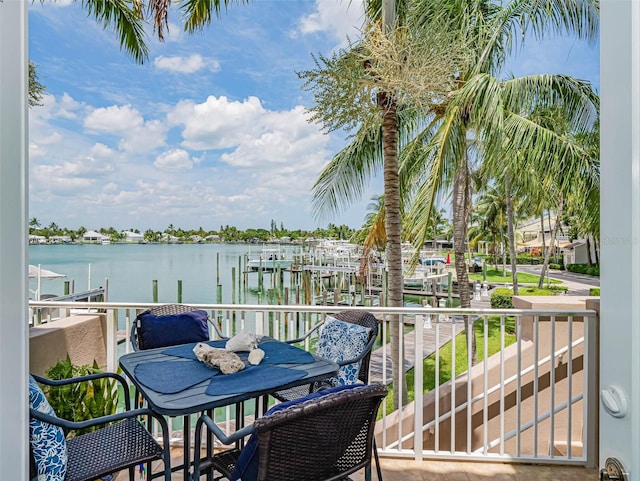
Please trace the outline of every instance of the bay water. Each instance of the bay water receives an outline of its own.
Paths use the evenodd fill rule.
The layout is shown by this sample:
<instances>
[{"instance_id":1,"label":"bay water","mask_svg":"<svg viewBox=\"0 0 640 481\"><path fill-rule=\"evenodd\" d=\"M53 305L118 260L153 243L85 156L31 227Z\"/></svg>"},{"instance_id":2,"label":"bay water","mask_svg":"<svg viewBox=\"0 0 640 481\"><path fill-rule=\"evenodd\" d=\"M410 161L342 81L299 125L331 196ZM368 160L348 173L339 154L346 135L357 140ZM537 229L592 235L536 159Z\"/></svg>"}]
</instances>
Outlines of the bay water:
<instances>
[{"instance_id":1,"label":"bay water","mask_svg":"<svg viewBox=\"0 0 640 481\"><path fill-rule=\"evenodd\" d=\"M64 282L73 280L75 293L92 288L103 287L108 278L108 300L112 302L153 302L153 280L158 282L158 303L173 303L178 301L178 281L182 281L182 303L217 303L218 280L222 288L222 303L235 303L250 304L264 303L265 292L258 291L258 274L254 272L246 276L246 286L241 282L245 256L258 256L262 250L262 245L242 244L71 244L67 245L29 245L29 263L67 276L59 279L41 279L41 294L64 294ZM294 246L287 246L282 248L288 259L301 250ZM272 274L264 273L264 289L272 286ZM37 288L37 279L29 279L32 299ZM289 286L289 276L285 271L284 286ZM235 299L232 299L232 284L235 284ZM235 269L235 283L232 282L232 269Z\"/></svg>"}]
</instances>

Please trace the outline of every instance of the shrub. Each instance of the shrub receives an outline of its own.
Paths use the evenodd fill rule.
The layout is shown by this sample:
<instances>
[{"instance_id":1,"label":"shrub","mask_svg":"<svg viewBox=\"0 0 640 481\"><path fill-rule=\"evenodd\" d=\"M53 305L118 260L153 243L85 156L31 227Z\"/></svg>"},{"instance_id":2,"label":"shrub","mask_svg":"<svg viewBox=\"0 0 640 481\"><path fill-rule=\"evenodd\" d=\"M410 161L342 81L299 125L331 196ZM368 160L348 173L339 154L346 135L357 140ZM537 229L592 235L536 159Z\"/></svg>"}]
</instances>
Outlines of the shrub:
<instances>
[{"instance_id":1,"label":"shrub","mask_svg":"<svg viewBox=\"0 0 640 481\"><path fill-rule=\"evenodd\" d=\"M599 287L597 288L590 288L589 293L590 296L600 296L600 289Z\"/></svg>"},{"instance_id":2,"label":"shrub","mask_svg":"<svg viewBox=\"0 0 640 481\"><path fill-rule=\"evenodd\" d=\"M579 273L584 274L595 276L599 276L599 266L595 265L581 264L571 264L566 266L566 269L571 272Z\"/></svg>"},{"instance_id":3,"label":"shrub","mask_svg":"<svg viewBox=\"0 0 640 481\"><path fill-rule=\"evenodd\" d=\"M118 401L118 393L114 378L104 378L62 386L46 386L45 391L46 397L58 416L65 419L75 421L82 421L115 413ZM66 359L60 361L47 370L46 374L49 379L60 380L97 373L101 371L95 359L93 366L85 365L79 366L72 364L68 355ZM71 437L98 429L100 427L92 427L67 433L67 437Z\"/></svg>"},{"instance_id":4,"label":"shrub","mask_svg":"<svg viewBox=\"0 0 640 481\"><path fill-rule=\"evenodd\" d=\"M512 300L513 294L513 290L506 288L496 288L492 293L490 299L490 304L491 308L499 309L504 308L513 308Z\"/></svg>"}]
</instances>

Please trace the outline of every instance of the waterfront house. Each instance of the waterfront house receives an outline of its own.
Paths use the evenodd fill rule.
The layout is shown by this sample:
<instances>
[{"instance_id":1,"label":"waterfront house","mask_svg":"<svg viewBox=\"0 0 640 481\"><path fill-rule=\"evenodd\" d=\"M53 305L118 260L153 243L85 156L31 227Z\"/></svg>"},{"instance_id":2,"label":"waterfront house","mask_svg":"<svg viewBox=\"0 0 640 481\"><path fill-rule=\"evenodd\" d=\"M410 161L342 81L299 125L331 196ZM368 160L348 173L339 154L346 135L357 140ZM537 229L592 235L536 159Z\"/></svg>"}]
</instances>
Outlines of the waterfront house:
<instances>
[{"instance_id":1,"label":"waterfront house","mask_svg":"<svg viewBox=\"0 0 640 481\"><path fill-rule=\"evenodd\" d=\"M109 237L95 231L87 231L83 234L82 238L82 242L89 243L95 243L99 244L102 243L103 239L108 239Z\"/></svg>"},{"instance_id":2,"label":"waterfront house","mask_svg":"<svg viewBox=\"0 0 640 481\"><path fill-rule=\"evenodd\" d=\"M140 243L144 241L144 235L140 233L129 231L123 231L122 233L124 242L129 243Z\"/></svg>"}]
</instances>

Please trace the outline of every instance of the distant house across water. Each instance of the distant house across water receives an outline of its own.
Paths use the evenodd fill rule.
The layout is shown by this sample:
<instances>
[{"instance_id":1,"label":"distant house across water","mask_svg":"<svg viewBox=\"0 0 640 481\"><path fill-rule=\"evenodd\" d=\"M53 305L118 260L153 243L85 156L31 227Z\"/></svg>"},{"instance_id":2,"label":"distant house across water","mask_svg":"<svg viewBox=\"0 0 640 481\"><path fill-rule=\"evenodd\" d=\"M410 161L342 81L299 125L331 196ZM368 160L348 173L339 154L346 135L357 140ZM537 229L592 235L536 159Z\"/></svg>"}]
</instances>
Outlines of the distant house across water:
<instances>
[{"instance_id":1,"label":"distant house across water","mask_svg":"<svg viewBox=\"0 0 640 481\"><path fill-rule=\"evenodd\" d=\"M82 238L82 242L91 243L98 243L98 244L102 243L105 239L108 240L110 236L105 236L102 234L98 232L94 231L87 231L83 234Z\"/></svg>"},{"instance_id":2,"label":"distant house across water","mask_svg":"<svg viewBox=\"0 0 640 481\"><path fill-rule=\"evenodd\" d=\"M129 231L123 231L122 233L124 242L129 243L140 243L144 241L144 235L140 233Z\"/></svg>"}]
</instances>

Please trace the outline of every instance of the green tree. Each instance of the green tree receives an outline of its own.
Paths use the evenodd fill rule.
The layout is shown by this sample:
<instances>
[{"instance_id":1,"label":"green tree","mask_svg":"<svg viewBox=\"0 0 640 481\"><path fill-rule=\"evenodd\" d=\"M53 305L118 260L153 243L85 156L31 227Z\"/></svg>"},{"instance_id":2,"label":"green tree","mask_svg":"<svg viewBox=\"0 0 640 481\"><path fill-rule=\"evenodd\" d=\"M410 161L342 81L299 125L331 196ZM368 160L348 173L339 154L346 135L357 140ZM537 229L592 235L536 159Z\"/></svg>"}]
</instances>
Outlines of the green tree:
<instances>
[{"instance_id":1,"label":"green tree","mask_svg":"<svg viewBox=\"0 0 640 481\"><path fill-rule=\"evenodd\" d=\"M42 106L42 96L47 88L40 82L37 71L36 65L29 61L28 78L28 96L29 94L28 102L30 107L38 106Z\"/></svg>"},{"instance_id":2,"label":"green tree","mask_svg":"<svg viewBox=\"0 0 640 481\"><path fill-rule=\"evenodd\" d=\"M305 88L314 95L315 105L311 110L311 120L320 123L328 131L343 129L353 133L350 144L337 154L322 172L314 187L314 206L317 213L335 212L360 197L371 174L383 168L387 268L389 277L388 305L400 308L403 304L403 285L401 240L402 230L398 152L403 140L399 133L400 127L409 131L417 126L410 121L415 111L425 104L443 96L455 72L466 56L466 46L460 42L459 29L452 29L454 18L433 15L426 21L416 14L415 2L372 1L364 2L368 20L361 40L346 51L340 51L329 57L315 56L316 69L299 73ZM399 327L399 315L390 317L395 406L406 402L406 389L400 389L404 381L400 344L402 337ZM439 0L421 0L435 5ZM404 395L402 400L397 398L400 392Z\"/></svg>"},{"instance_id":3,"label":"green tree","mask_svg":"<svg viewBox=\"0 0 640 481\"><path fill-rule=\"evenodd\" d=\"M597 38L599 19L599 0L539 0L512 0L498 3L488 0L451 0L434 5L430 2L419 2L425 21L444 10L457 19L462 28L474 41L470 50L473 61L460 65L444 99L433 103L420 114L424 128L407 145L401 155L402 168L412 180L406 185L418 185L407 214L415 245L421 245L426 238L426 222L438 198L451 191L454 232L455 266L462 308L470 307L471 293L464 256L471 202L471 174L481 163L491 159L497 169L505 160L522 159L524 169L532 165L550 168L548 152L553 152L554 161L564 162L580 156L572 144L532 121L528 116L536 106L562 104L578 130L585 129L592 120L597 103L590 84L562 75L537 75L514 79L499 80L505 61L516 46L521 46L530 34L540 38L549 33L567 32L579 38L593 40ZM467 319L466 332L471 328Z\"/></svg>"}]
</instances>

